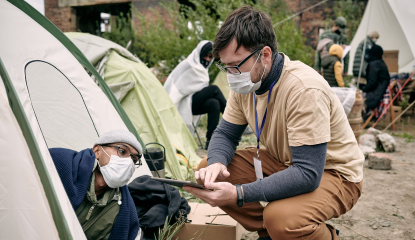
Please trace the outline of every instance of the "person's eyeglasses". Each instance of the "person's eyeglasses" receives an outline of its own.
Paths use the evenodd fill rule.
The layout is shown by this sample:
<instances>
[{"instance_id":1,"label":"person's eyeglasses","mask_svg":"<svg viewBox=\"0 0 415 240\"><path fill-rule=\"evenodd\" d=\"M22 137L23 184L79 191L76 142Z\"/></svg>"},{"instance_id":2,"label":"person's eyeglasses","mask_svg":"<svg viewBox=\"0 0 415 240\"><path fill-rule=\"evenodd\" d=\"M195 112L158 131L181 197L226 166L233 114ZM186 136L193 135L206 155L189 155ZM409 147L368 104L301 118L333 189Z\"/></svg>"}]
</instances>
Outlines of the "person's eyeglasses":
<instances>
[{"instance_id":1,"label":"person's eyeglasses","mask_svg":"<svg viewBox=\"0 0 415 240\"><path fill-rule=\"evenodd\" d=\"M140 154L132 154L126 145L120 145L122 146L104 144L100 146L103 146L117 148L117 155L122 158L126 158L129 157L133 160L134 164L138 167L142 165L141 158L142 155Z\"/></svg>"},{"instance_id":2,"label":"person's eyeglasses","mask_svg":"<svg viewBox=\"0 0 415 240\"><path fill-rule=\"evenodd\" d=\"M241 67L243 63L244 63L253 55L257 52L263 48L261 48L255 50L243 60L237 65L236 66L232 66L228 67L219 60L216 65L222 72L229 73L235 75L239 75L242 73L239 68Z\"/></svg>"}]
</instances>

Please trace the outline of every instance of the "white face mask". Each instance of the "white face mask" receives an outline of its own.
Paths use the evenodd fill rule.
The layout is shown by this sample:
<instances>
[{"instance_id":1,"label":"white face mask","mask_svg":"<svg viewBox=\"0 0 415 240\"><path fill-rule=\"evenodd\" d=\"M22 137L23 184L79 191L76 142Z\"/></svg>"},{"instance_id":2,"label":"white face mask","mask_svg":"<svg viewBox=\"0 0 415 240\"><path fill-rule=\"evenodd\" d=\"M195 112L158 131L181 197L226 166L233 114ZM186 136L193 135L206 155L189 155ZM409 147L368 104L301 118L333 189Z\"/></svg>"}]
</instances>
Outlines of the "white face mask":
<instances>
[{"instance_id":1,"label":"white face mask","mask_svg":"<svg viewBox=\"0 0 415 240\"><path fill-rule=\"evenodd\" d=\"M130 179L134 173L135 169L133 162L131 158L122 158L116 155L109 156L105 151L102 147L101 147L105 154L111 158L108 164L104 166L100 166L100 170L103 176L105 181L110 188L114 188L121 187L127 184ZM99 161L98 164L99 166Z\"/></svg>"},{"instance_id":2,"label":"white face mask","mask_svg":"<svg viewBox=\"0 0 415 240\"><path fill-rule=\"evenodd\" d=\"M246 95L259 89L261 85L261 81L265 71L266 65L265 66L263 73L260 80L254 84L251 80L251 72L258 60L260 56L260 54L259 54L253 66L249 72L245 72L240 74L241 75L235 75L228 73L227 74L227 79L230 87L233 91L237 93Z\"/></svg>"},{"instance_id":3,"label":"white face mask","mask_svg":"<svg viewBox=\"0 0 415 240\"><path fill-rule=\"evenodd\" d=\"M378 39L377 38L373 38L372 40L375 44Z\"/></svg>"}]
</instances>

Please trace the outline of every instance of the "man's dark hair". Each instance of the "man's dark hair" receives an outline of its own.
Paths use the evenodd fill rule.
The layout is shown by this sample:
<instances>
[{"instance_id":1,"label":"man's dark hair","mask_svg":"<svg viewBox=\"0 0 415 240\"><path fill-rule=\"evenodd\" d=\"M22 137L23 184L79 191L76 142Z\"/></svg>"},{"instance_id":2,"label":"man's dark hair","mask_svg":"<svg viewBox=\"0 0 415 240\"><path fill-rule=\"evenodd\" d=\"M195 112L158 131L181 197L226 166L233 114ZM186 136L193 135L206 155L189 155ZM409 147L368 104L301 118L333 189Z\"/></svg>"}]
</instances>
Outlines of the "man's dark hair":
<instances>
[{"instance_id":1,"label":"man's dark hair","mask_svg":"<svg viewBox=\"0 0 415 240\"><path fill-rule=\"evenodd\" d=\"M242 46L248 50L251 51L267 46L271 47L273 60L278 50L278 46L277 41L270 17L265 13L250 6L243 6L230 13L224 23L219 30L219 31L215 38L213 46L213 54L215 58L219 59L219 51L228 46L231 41L235 38L237 43L236 51Z\"/></svg>"}]
</instances>

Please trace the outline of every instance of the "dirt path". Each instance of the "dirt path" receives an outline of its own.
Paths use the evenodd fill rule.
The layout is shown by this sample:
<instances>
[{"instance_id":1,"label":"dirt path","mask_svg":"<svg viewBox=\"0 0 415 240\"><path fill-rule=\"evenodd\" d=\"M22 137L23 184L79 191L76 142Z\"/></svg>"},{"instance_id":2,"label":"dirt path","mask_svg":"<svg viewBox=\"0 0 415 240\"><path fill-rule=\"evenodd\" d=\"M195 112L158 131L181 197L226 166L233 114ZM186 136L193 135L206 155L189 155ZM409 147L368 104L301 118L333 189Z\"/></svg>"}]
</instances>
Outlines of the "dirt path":
<instances>
[{"instance_id":1,"label":"dirt path","mask_svg":"<svg viewBox=\"0 0 415 240\"><path fill-rule=\"evenodd\" d=\"M392 170L386 171L369 169L366 162L364 170L364 182L362 195L358 202L353 209L346 214L337 219L332 219L329 223L333 224L336 228L340 230L340 239L415 239L415 142L406 143L404 138L394 137L397 142L397 151L393 153L388 153L393 159Z\"/></svg>"}]
</instances>

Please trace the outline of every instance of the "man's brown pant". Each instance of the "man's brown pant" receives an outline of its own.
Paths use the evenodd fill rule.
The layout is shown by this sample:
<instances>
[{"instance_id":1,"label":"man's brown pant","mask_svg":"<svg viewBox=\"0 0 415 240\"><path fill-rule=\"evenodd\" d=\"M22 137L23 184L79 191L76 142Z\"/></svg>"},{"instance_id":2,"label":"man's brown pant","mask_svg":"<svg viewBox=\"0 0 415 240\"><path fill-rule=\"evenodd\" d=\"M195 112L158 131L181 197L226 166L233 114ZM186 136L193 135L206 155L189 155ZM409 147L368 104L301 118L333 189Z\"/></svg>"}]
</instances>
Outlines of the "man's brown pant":
<instances>
[{"instance_id":1,"label":"man's brown pant","mask_svg":"<svg viewBox=\"0 0 415 240\"><path fill-rule=\"evenodd\" d=\"M358 183L352 183L340 176L338 172L334 170L325 170L320 185L315 191L285 199L270 202L265 208L258 202L244 203L243 207L238 208L236 204L222 207L220 207L249 231L258 231L259 237L265 237L269 235L272 239L300 239L315 240L338 239L334 228L324 222L332 218L336 218L345 213L354 206L361 194L362 190L362 182ZM256 148L250 148L242 150L237 150L228 168L230 175L225 181L234 184L241 184L250 183L256 181L256 177L253 162L253 156L256 155ZM288 167L275 159L264 149L260 149L260 155L264 177L283 170ZM207 166L207 157L200 162L197 170Z\"/></svg>"}]
</instances>

